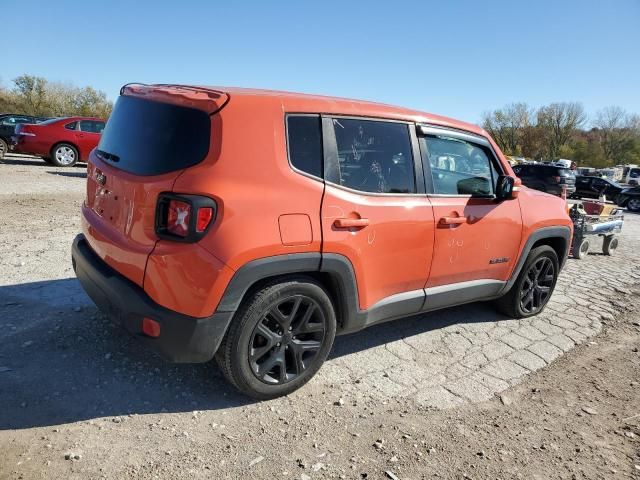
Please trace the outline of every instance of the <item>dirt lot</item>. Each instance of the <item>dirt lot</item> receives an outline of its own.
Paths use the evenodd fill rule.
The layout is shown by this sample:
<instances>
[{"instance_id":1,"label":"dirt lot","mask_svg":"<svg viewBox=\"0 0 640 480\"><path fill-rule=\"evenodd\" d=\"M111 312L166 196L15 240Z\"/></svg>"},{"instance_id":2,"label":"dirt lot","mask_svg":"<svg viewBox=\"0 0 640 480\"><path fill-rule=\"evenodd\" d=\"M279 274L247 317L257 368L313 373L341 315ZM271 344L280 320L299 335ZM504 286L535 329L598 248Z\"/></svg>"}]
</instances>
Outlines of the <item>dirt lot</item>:
<instances>
[{"instance_id":1,"label":"dirt lot","mask_svg":"<svg viewBox=\"0 0 640 480\"><path fill-rule=\"evenodd\" d=\"M0 164L0 363L0 479L61 478L400 478L640 478L640 348L639 261L640 217L628 214L618 256L610 258L595 254L580 262L570 259L547 311L534 320L518 321L501 317L486 305L476 304L386 324L338 340L330 360L310 385L286 398L256 404L238 394L222 380L215 364L170 366L150 353L96 311L73 277L68 249L79 224L79 208L84 192L84 168L58 169L37 161L13 157Z\"/></svg>"}]
</instances>

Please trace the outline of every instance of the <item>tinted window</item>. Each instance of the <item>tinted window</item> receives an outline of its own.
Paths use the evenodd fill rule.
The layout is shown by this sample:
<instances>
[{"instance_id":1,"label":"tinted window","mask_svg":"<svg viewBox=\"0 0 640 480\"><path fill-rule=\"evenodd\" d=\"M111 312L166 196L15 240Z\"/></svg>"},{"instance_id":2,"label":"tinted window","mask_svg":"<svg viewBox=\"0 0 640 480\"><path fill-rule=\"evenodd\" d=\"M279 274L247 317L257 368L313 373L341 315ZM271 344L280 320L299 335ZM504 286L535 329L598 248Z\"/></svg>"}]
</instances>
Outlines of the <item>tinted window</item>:
<instances>
[{"instance_id":1,"label":"tinted window","mask_svg":"<svg viewBox=\"0 0 640 480\"><path fill-rule=\"evenodd\" d=\"M287 125L289 156L291 164L296 168L302 171L321 178L323 177L322 167L323 163L322 161L323 155L322 149L321 122L319 116L287 116Z\"/></svg>"},{"instance_id":2,"label":"tinted window","mask_svg":"<svg viewBox=\"0 0 640 480\"><path fill-rule=\"evenodd\" d=\"M434 193L439 194L460 195L458 194L483 196L492 195L497 177L497 171L489 157L490 153L484 147L459 139L450 137L429 135L425 138L428 158L432 176Z\"/></svg>"},{"instance_id":3,"label":"tinted window","mask_svg":"<svg viewBox=\"0 0 640 480\"><path fill-rule=\"evenodd\" d=\"M77 122L72 122L65 125L64 128L70 130L76 130L77 126Z\"/></svg>"},{"instance_id":4,"label":"tinted window","mask_svg":"<svg viewBox=\"0 0 640 480\"><path fill-rule=\"evenodd\" d=\"M104 128L104 122L84 120L80 120L80 130L84 132L93 133L101 133Z\"/></svg>"},{"instance_id":5,"label":"tinted window","mask_svg":"<svg viewBox=\"0 0 640 480\"><path fill-rule=\"evenodd\" d=\"M157 175L189 167L200 163L207 155L210 143L210 116L201 110L128 96L120 96L117 101L104 130L98 146L98 155L119 169L139 175Z\"/></svg>"},{"instance_id":6,"label":"tinted window","mask_svg":"<svg viewBox=\"0 0 640 480\"><path fill-rule=\"evenodd\" d=\"M414 166L408 125L403 123L335 118L333 122L337 145L339 165L339 185L362 191L378 193L415 193Z\"/></svg>"}]
</instances>

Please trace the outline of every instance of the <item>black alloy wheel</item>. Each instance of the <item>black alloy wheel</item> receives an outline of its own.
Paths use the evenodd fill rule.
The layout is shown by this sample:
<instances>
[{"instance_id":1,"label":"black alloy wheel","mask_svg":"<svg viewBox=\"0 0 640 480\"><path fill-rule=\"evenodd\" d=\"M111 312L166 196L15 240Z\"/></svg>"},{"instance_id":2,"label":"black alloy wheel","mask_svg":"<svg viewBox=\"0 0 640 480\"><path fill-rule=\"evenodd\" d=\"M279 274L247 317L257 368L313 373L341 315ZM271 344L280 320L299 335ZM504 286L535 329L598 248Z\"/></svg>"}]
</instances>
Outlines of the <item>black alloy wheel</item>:
<instances>
[{"instance_id":1,"label":"black alloy wheel","mask_svg":"<svg viewBox=\"0 0 640 480\"><path fill-rule=\"evenodd\" d=\"M551 259L547 257L539 257L528 269L520 290L520 307L523 312L527 314L536 314L545 306L551 294L555 281L555 266Z\"/></svg>"},{"instance_id":2,"label":"black alloy wheel","mask_svg":"<svg viewBox=\"0 0 640 480\"><path fill-rule=\"evenodd\" d=\"M215 357L222 372L231 383L248 396L261 400L274 398L289 394L302 386L314 376L326 359L332 347L337 327L337 322L333 303L326 289L314 279L304 276L275 280L247 294L231 322Z\"/></svg>"},{"instance_id":3,"label":"black alloy wheel","mask_svg":"<svg viewBox=\"0 0 640 480\"><path fill-rule=\"evenodd\" d=\"M316 301L309 297L301 295L295 295L273 303L268 309L254 329L249 344L249 360L253 373L259 380L268 384L284 384L297 378L311 365L321 349L326 331L326 321L325 316Z\"/></svg>"}]
</instances>

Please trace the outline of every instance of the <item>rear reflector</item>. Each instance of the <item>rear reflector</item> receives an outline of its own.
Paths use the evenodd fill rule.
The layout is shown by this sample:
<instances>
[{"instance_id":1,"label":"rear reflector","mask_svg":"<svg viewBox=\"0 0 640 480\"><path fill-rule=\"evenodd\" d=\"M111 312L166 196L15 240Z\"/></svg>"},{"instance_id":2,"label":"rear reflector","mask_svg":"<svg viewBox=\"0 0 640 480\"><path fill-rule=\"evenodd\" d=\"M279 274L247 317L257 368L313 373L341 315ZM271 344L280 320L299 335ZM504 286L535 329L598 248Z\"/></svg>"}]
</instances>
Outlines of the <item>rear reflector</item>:
<instances>
[{"instance_id":1,"label":"rear reflector","mask_svg":"<svg viewBox=\"0 0 640 480\"><path fill-rule=\"evenodd\" d=\"M160 324L154 320L146 317L143 318L142 329L144 334L151 337L159 337L160 333Z\"/></svg>"},{"instance_id":2,"label":"rear reflector","mask_svg":"<svg viewBox=\"0 0 640 480\"><path fill-rule=\"evenodd\" d=\"M213 217L213 207L202 207L198 209L197 215L196 230L198 232L204 232L207 228Z\"/></svg>"}]
</instances>

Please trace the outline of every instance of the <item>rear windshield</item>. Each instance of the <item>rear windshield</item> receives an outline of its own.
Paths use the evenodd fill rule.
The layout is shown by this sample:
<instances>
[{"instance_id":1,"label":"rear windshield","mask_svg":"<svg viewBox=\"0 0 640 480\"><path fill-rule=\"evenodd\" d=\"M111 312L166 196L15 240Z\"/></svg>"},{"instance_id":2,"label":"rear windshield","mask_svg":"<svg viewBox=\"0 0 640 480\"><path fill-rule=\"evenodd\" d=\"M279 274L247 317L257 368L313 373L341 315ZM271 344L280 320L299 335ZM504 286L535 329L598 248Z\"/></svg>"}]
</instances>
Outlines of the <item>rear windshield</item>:
<instances>
[{"instance_id":1,"label":"rear windshield","mask_svg":"<svg viewBox=\"0 0 640 480\"><path fill-rule=\"evenodd\" d=\"M208 114L201 110L128 96L120 96L116 103L99 142L97 154L106 161L121 170L138 175L158 175L193 166L201 162L208 153L210 141L210 119Z\"/></svg>"}]
</instances>

